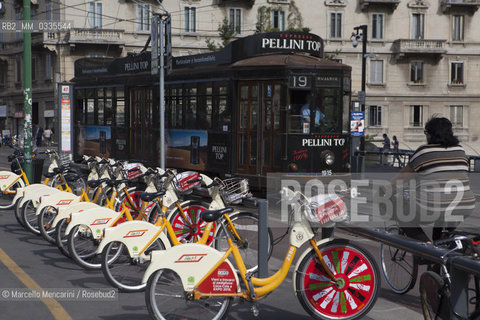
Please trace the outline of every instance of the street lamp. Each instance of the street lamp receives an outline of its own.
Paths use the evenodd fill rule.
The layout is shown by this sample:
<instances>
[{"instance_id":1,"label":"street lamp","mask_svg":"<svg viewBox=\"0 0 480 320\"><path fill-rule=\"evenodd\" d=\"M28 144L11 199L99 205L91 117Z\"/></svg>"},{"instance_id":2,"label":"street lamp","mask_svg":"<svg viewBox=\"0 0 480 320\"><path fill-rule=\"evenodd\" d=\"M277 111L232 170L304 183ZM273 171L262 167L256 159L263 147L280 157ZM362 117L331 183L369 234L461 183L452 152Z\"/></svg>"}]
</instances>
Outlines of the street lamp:
<instances>
[{"instance_id":1,"label":"street lamp","mask_svg":"<svg viewBox=\"0 0 480 320\"><path fill-rule=\"evenodd\" d=\"M352 32L351 39L353 47L356 48L360 40L362 40L362 62L361 85L361 91L359 91L357 95L360 103L360 110L352 110L358 112L363 112L365 117L365 101L366 79L367 38L367 25L361 25L354 28L355 32ZM363 159L359 156L363 154L365 148L365 136L359 137L352 137L352 146L353 150L357 150L361 153L357 158L355 165L354 171L359 172L357 171L364 172L365 166Z\"/></svg>"}]
</instances>

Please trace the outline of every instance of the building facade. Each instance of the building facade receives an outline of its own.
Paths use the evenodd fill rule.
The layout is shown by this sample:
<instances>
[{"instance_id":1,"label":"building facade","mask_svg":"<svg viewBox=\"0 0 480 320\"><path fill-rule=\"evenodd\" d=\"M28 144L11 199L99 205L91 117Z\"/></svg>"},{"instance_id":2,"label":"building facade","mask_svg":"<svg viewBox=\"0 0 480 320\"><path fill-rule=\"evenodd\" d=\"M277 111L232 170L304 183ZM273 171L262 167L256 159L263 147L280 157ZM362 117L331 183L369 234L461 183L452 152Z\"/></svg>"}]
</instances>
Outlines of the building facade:
<instances>
[{"instance_id":1,"label":"building facade","mask_svg":"<svg viewBox=\"0 0 480 320\"><path fill-rule=\"evenodd\" d=\"M361 91L362 76L366 78L366 131L369 136L379 139L383 133L398 136L401 148L414 149L425 141L423 126L432 115L442 115L452 120L455 130L469 154L478 155L480 148L480 128L474 124L480 116L480 42L474 26L479 24L479 0L322 0L182 0L178 1L114 0L94 1L80 0L62 1L32 0L32 20L48 20L71 21L74 28L65 32L32 34L33 122L43 127L56 127L55 87L57 83L72 80L74 61L86 57L116 58L139 53L148 41L152 13L170 12L171 22L173 55L178 56L207 52L212 46L221 47L223 40L234 39L258 32L307 28L324 39L326 55L352 66L352 92ZM11 130L13 134L23 128L23 97L22 93L23 65L20 54L23 50L22 33L4 32L0 33L0 128ZM362 74L362 44L352 47L352 32L359 25L367 25L367 42L366 73ZM4 20L22 20L22 5L7 3ZM232 26L226 33L225 24Z\"/></svg>"}]
</instances>

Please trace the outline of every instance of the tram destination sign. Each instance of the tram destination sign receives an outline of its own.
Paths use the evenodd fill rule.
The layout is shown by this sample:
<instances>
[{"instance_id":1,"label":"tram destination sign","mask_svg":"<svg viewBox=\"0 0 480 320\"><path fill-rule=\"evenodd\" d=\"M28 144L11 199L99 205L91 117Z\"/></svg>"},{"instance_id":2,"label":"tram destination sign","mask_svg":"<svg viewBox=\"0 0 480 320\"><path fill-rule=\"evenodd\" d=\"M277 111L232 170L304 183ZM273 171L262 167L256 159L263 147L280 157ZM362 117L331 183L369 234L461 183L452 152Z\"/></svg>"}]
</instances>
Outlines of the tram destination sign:
<instances>
[{"instance_id":1,"label":"tram destination sign","mask_svg":"<svg viewBox=\"0 0 480 320\"><path fill-rule=\"evenodd\" d=\"M188 56L174 57L173 68L182 68L203 65L212 65L229 64L244 59L262 55L275 53L280 54L305 53L317 57L323 57L323 39L315 34L296 32L273 32L253 35L235 40L221 50L213 52Z\"/></svg>"}]
</instances>

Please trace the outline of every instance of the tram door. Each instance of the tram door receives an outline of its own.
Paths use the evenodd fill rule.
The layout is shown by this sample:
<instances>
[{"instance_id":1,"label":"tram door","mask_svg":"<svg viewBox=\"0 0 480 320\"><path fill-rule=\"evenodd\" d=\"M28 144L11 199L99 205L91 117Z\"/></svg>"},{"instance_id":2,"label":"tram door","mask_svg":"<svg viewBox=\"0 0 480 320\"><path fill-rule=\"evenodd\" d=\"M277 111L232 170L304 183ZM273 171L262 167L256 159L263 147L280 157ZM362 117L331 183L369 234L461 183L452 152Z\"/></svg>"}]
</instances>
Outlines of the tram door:
<instances>
[{"instance_id":1,"label":"tram door","mask_svg":"<svg viewBox=\"0 0 480 320\"><path fill-rule=\"evenodd\" d=\"M152 108L152 88L144 87L138 87L136 88L132 88L130 92L130 156L137 159L141 159L149 160L153 158L153 153L155 148L152 147L154 144L152 140L153 133Z\"/></svg>"},{"instance_id":2,"label":"tram door","mask_svg":"<svg viewBox=\"0 0 480 320\"><path fill-rule=\"evenodd\" d=\"M238 172L246 174L260 174L275 171L280 171L280 155L281 145L280 122L280 84L269 82L239 82L238 112L239 118L237 130L238 134Z\"/></svg>"}]
</instances>

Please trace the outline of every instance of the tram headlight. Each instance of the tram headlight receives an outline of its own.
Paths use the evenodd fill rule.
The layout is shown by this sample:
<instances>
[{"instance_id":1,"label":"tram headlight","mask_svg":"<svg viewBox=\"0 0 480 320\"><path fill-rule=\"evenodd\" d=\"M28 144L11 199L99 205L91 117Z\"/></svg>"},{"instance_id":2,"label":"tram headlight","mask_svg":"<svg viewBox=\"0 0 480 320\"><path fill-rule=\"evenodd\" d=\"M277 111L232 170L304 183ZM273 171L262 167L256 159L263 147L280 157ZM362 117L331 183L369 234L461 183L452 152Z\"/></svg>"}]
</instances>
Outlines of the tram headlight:
<instances>
[{"instance_id":1,"label":"tram headlight","mask_svg":"<svg viewBox=\"0 0 480 320\"><path fill-rule=\"evenodd\" d=\"M298 170L298 168L296 164L294 163L290 163L288 167L289 169L289 171L294 172Z\"/></svg>"},{"instance_id":2,"label":"tram headlight","mask_svg":"<svg viewBox=\"0 0 480 320\"><path fill-rule=\"evenodd\" d=\"M335 160L335 156L333 152L329 150L328 150L321 152L321 157L322 163L328 166L330 166L334 164Z\"/></svg>"}]
</instances>

